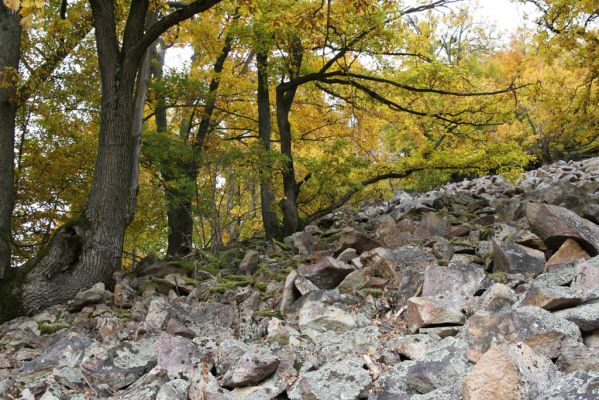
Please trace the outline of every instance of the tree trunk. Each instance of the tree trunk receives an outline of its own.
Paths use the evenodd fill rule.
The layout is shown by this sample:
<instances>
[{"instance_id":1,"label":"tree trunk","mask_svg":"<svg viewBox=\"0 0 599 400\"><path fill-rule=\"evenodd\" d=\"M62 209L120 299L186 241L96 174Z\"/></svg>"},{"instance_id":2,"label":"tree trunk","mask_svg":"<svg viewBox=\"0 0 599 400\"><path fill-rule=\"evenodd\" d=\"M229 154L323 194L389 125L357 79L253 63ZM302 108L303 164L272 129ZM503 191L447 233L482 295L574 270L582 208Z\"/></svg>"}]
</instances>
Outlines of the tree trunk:
<instances>
[{"instance_id":1,"label":"tree trunk","mask_svg":"<svg viewBox=\"0 0 599 400\"><path fill-rule=\"evenodd\" d=\"M258 116L258 126L259 134L266 152L270 152L271 148L271 125L269 88L267 66L267 55L261 52L256 52L258 85L257 92ZM280 227L274 207L275 196L272 187L272 167L268 162L260 175L260 184L261 214L266 238L280 237Z\"/></svg>"},{"instance_id":2,"label":"tree trunk","mask_svg":"<svg viewBox=\"0 0 599 400\"><path fill-rule=\"evenodd\" d=\"M176 182L177 178L173 173L169 162L160 162L160 172L165 182L165 192L167 204L167 212L168 236L167 258L175 258L187 255L192 251L192 244L193 222L191 211L191 199L193 195L191 192L186 194L178 188ZM162 93L157 93L155 109L155 120L157 132L161 134L166 134L168 130L167 111L165 98ZM166 48L163 42L160 40L156 47L155 54L155 58L152 70L152 75L159 81L163 79L163 74L164 60Z\"/></svg>"},{"instance_id":3,"label":"tree trunk","mask_svg":"<svg viewBox=\"0 0 599 400\"><path fill-rule=\"evenodd\" d=\"M283 173L283 181L284 197L280 203L283 214L283 233L287 236L296 232L299 226L299 217L297 207L298 186L296 182L292 150L292 142L291 127L289 117L293 96L296 93L294 88L292 93L284 91L278 86L276 95L277 115L277 123L279 130L281 145L281 152L286 158Z\"/></svg>"},{"instance_id":4,"label":"tree trunk","mask_svg":"<svg viewBox=\"0 0 599 400\"><path fill-rule=\"evenodd\" d=\"M17 108L16 89L16 81L20 56L20 41L21 37L20 18L18 12L13 12L6 7L4 3L0 3L0 81L5 83L0 85L0 283L3 278L5 270L11 267L11 222L14 203L14 157L15 121Z\"/></svg>"}]
</instances>

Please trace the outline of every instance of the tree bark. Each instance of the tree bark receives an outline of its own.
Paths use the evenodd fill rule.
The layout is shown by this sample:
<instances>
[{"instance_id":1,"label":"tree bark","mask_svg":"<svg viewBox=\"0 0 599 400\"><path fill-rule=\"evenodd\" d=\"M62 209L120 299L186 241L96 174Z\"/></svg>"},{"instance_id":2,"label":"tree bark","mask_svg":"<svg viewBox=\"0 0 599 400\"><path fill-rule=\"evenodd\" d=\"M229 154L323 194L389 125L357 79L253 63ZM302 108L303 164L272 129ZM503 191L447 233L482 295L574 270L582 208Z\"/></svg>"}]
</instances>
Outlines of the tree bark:
<instances>
[{"instance_id":1,"label":"tree bark","mask_svg":"<svg viewBox=\"0 0 599 400\"><path fill-rule=\"evenodd\" d=\"M271 152L271 124L269 87L267 66L268 62L267 55L262 52L257 52L256 56L257 62L257 73L258 83L257 94L258 116L258 125L259 135L266 152ZM267 162L260 176L260 186L261 214L266 238L275 238L280 236L280 225L274 207L275 196L272 187L272 166Z\"/></svg>"},{"instance_id":2,"label":"tree bark","mask_svg":"<svg viewBox=\"0 0 599 400\"><path fill-rule=\"evenodd\" d=\"M0 295L9 297L14 306L9 310L1 303L0 322L21 312L32 313L54 304L62 303L74 297L77 292L98 282L110 283L113 272L120 267L125 229L132 220L135 212L135 196L138 184L136 170L138 161L139 137L134 130L135 89L141 85L143 60L149 46L166 30L177 23L211 7L218 0L196 1L172 13L144 29L149 4L149 0L132 0L122 37L118 38L115 15L115 4L113 0L90 0L94 24L101 81L100 136L94 176L84 215L59 229L47 248L32 262L17 272L19 276L8 285L2 287Z\"/></svg>"},{"instance_id":3,"label":"tree bark","mask_svg":"<svg viewBox=\"0 0 599 400\"><path fill-rule=\"evenodd\" d=\"M21 31L19 14L8 9L2 1L0 5L0 281L2 281L5 270L11 267L11 222L14 203L14 159L15 123L17 107L16 88L16 82L19 64Z\"/></svg>"}]
</instances>

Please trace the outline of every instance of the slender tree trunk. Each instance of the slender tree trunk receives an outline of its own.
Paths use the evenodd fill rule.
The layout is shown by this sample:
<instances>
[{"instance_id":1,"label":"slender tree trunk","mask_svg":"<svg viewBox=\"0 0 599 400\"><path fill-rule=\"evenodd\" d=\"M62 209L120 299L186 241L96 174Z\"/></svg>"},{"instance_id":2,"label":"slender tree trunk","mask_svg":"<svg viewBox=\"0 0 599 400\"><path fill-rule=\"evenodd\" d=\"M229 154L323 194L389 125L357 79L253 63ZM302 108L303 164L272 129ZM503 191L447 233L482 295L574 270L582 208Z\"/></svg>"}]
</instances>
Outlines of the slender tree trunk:
<instances>
[{"instance_id":1,"label":"slender tree trunk","mask_svg":"<svg viewBox=\"0 0 599 400\"><path fill-rule=\"evenodd\" d=\"M20 42L21 36L20 17L18 12L13 12L6 7L4 3L0 3L0 83L0 133L0 281L2 281L5 270L11 267L11 222L14 203L14 161L15 123L17 107L16 90L16 81L20 56Z\"/></svg>"},{"instance_id":2,"label":"slender tree trunk","mask_svg":"<svg viewBox=\"0 0 599 400\"><path fill-rule=\"evenodd\" d=\"M297 231L299 224L299 217L297 207L298 186L296 182L293 157L292 148L292 144L291 125L289 120L289 116L293 97L295 93L295 88L292 93L282 90L278 86L276 99L277 109L277 123L279 130L281 145L281 152L286 158L283 173L283 181L284 197L280 203L283 214L283 233L288 236Z\"/></svg>"},{"instance_id":3,"label":"slender tree trunk","mask_svg":"<svg viewBox=\"0 0 599 400\"><path fill-rule=\"evenodd\" d=\"M271 151L271 130L270 101L268 75L267 68L268 62L266 54L260 52L256 52L258 85L257 92L258 116L258 126L259 134L266 152ZM271 165L267 163L260 175L260 184L261 214L266 238L278 237L280 234L280 227L274 207L275 196L272 187L272 169Z\"/></svg>"},{"instance_id":4,"label":"slender tree trunk","mask_svg":"<svg viewBox=\"0 0 599 400\"><path fill-rule=\"evenodd\" d=\"M189 187L181 189L177 185L177 177L173 173L170 163L160 161L160 172L165 182L165 191L167 206L168 239L167 258L174 258L186 255L190 253L192 249L192 244L193 222L191 211L191 199L193 195ZM155 120L158 134L166 134L168 130L167 112L165 99L163 93L157 93L155 112ZM159 81L163 79L164 58L166 49L164 44L161 40L156 46L155 59L153 65L152 75ZM184 194L185 189L191 193Z\"/></svg>"}]
</instances>

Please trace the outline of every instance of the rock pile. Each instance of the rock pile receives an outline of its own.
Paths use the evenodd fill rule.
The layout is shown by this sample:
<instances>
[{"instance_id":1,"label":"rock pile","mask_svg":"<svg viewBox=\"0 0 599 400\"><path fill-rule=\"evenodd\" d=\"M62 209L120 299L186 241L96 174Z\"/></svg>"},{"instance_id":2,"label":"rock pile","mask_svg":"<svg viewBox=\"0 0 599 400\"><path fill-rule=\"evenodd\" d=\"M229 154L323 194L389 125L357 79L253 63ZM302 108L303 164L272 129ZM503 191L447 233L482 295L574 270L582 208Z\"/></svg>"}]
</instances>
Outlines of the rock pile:
<instances>
[{"instance_id":1,"label":"rock pile","mask_svg":"<svg viewBox=\"0 0 599 400\"><path fill-rule=\"evenodd\" d=\"M237 262L215 268L202 264L151 262L132 272L115 273L115 288L109 292L101 283L81 293L70 304L57 306L31 317L17 319L0 326L0 398L53 400L94 398L178 400L363 399L373 400L544 399L599 399L599 158L578 162L560 162L526 174L514 186L497 175L451 184L423 194L400 191L389 202L367 205L360 210L340 209L280 243L257 245L239 256Z\"/></svg>"}]
</instances>

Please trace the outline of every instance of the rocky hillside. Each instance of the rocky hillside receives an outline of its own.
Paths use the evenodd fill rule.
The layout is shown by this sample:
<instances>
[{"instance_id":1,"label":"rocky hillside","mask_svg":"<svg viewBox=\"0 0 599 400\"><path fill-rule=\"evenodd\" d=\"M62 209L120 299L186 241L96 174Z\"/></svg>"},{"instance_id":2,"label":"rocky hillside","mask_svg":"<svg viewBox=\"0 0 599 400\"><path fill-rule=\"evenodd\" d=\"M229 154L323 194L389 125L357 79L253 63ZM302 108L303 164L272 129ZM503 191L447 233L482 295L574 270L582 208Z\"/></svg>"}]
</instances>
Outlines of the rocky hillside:
<instances>
[{"instance_id":1,"label":"rocky hillside","mask_svg":"<svg viewBox=\"0 0 599 400\"><path fill-rule=\"evenodd\" d=\"M455 183L425 194L398 192L390 202L366 205L358 211L343 208L278 244L252 243L249 247L177 262L147 260L132 271L115 273L116 286L109 292L101 283L78 295L74 301L0 326L0 399L86 399L93 398L183 400L354 399L384 400L533 399L599 399L599 225L599 158L581 162L559 163L526 174L515 186L496 176Z\"/></svg>"}]
</instances>

